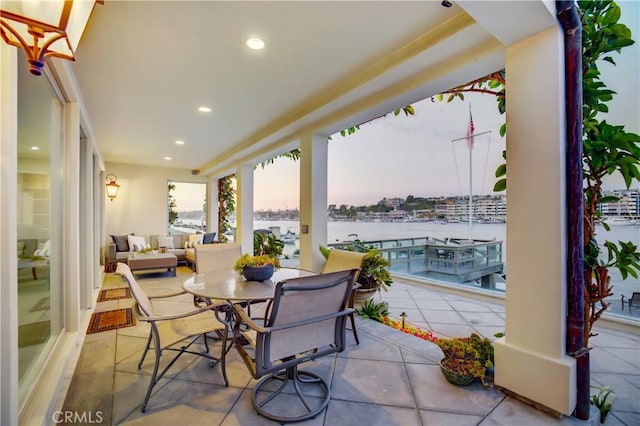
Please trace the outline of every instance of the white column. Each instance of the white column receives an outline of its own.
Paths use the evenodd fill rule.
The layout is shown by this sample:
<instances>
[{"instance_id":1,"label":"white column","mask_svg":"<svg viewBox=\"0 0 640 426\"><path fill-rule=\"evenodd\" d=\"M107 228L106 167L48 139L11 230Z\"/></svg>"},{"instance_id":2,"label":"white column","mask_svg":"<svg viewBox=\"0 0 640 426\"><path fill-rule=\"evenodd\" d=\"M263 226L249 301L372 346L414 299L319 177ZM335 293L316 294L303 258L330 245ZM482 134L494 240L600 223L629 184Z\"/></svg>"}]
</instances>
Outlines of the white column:
<instances>
[{"instance_id":1,"label":"white column","mask_svg":"<svg viewBox=\"0 0 640 426\"><path fill-rule=\"evenodd\" d=\"M93 205L93 153L92 146L86 138L80 141L80 210L79 214L80 222L80 234L82 238L80 242L80 272L81 276L79 289L80 293L79 299L81 308L84 309L93 306L94 302L93 297L93 280L95 275L94 271L97 257L94 252L93 227L93 220L94 216Z\"/></svg>"},{"instance_id":2,"label":"white column","mask_svg":"<svg viewBox=\"0 0 640 426\"><path fill-rule=\"evenodd\" d=\"M241 243L243 253L249 253L253 254L253 208L254 174L253 165L249 164L244 164L239 167L236 175L237 183L237 207L236 216L237 220L236 235L236 241Z\"/></svg>"},{"instance_id":3,"label":"white column","mask_svg":"<svg viewBox=\"0 0 640 426\"><path fill-rule=\"evenodd\" d=\"M565 354L567 297L566 280L565 155L564 65L562 33L559 27L555 27L510 46L506 51L507 99L506 117L508 121L507 144L508 173L507 246L508 269L507 274L505 337L495 343L495 384L566 415L572 415L576 402L576 375L575 360Z\"/></svg>"},{"instance_id":4,"label":"white column","mask_svg":"<svg viewBox=\"0 0 640 426\"><path fill-rule=\"evenodd\" d=\"M301 151L300 166L300 268L317 271L321 271L325 262L319 250L319 245L327 245L327 177L328 137L321 135L313 135L309 134L302 137L300 147Z\"/></svg>"},{"instance_id":5,"label":"white column","mask_svg":"<svg viewBox=\"0 0 640 426\"><path fill-rule=\"evenodd\" d=\"M207 199L207 218L206 216L208 230L206 232L216 232L216 240L218 240L220 236L220 231L218 228L219 213L218 208L219 204L218 199L219 195L218 186L218 177L213 179L208 179L206 187Z\"/></svg>"},{"instance_id":6,"label":"white column","mask_svg":"<svg viewBox=\"0 0 640 426\"><path fill-rule=\"evenodd\" d=\"M17 71L18 62L17 49L2 42L0 46L0 233L0 304L0 364L0 373L3 377L0 381L0 425L18 425L18 307L17 286L17 215L15 207L17 203L17 91L18 84Z\"/></svg>"},{"instance_id":7,"label":"white column","mask_svg":"<svg viewBox=\"0 0 640 426\"><path fill-rule=\"evenodd\" d=\"M62 196L64 213L63 220L63 231L61 236L63 248L62 253L64 300L65 323L64 327L71 332L79 330L80 310L79 288L80 276L80 213L79 209L80 177L79 173L80 167L80 156L79 105L75 103L65 103L64 159L64 192Z\"/></svg>"}]
</instances>

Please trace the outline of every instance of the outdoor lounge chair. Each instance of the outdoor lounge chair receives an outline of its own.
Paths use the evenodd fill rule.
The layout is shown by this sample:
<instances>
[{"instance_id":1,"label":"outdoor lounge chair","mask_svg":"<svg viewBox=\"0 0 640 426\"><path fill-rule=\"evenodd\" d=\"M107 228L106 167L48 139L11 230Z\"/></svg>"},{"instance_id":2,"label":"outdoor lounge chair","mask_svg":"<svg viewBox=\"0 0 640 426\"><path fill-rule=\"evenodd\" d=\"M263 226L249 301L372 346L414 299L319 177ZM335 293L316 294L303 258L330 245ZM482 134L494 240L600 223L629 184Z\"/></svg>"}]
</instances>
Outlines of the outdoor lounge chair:
<instances>
[{"instance_id":1,"label":"outdoor lounge chair","mask_svg":"<svg viewBox=\"0 0 640 426\"><path fill-rule=\"evenodd\" d=\"M356 252L338 249L334 249L330 251L322 273L333 272L357 268L361 268L365 253ZM351 324L351 328L357 345L359 345L359 340L355 324L354 311L349 314ZM348 302L348 308L354 308L355 289L361 285L356 283ZM359 271L355 279L357 282Z\"/></svg>"},{"instance_id":2,"label":"outdoor lounge chair","mask_svg":"<svg viewBox=\"0 0 640 426\"><path fill-rule=\"evenodd\" d=\"M273 303L265 325L259 325L250 318L241 307L234 307L239 320L234 327L235 346L254 378L263 378L255 385L252 395L253 406L260 415L282 423L299 421L314 417L328 406L330 398L330 389L326 381L315 373L299 370L298 366L305 362L344 350L346 316L353 310L346 307L357 271L357 269L310 276L282 281L276 284ZM291 394L295 391L299 402Z\"/></svg>"},{"instance_id":3,"label":"outdoor lounge chair","mask_svg":"<svg viewBox=\"0 0 640 426\"><path fill-rule=\"evenodd\" d=\"M153 305L136 281L128 265L119 262L115 273L121 276L127 281L135 300L134 310L139 320L148 322L151 326L147 343L138 365L140 369L150 348L153 346L155 354L155 361L153 371L145 397L140 410L145 412L153 388L182 354L187 353L198 355L210 359L210 367L221 364L221 371L226 387L228 383L225 366L225 356L228 351L227 344L228 327L225 322L221 321L217 318L215 305L207 305L195 310L176 314L161 316L154 315ZM209 355L209 347L206 336L207 333L216 333L222 343L220 358ZM176 355L159 374L160 359L165 351L178 351ZM203 337L206 352L195 352L188 349L201 337Z\"/></svg>"},{"instance_id":4,"label":"outdoor lounge chair","mask_svg":"<svg viewBox=\"0 0 640 426\"><path fill-rule=\"evenodd\" d=\"M624 295L621 295L621 299L622 309L624 309L624 304L627 303L630 312L632 307L635 307L640 308L640 292L633 292L631 297L626 300Z\"/></svg>"}]
</instances>

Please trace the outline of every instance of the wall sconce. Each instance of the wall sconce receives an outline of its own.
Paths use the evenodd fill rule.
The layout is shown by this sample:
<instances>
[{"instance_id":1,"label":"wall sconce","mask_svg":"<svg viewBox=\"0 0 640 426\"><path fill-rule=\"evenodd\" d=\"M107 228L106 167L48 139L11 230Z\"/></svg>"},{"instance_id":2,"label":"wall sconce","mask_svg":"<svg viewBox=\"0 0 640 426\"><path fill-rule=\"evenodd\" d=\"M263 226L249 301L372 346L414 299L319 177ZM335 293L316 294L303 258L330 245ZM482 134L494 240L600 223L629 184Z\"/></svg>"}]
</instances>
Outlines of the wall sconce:
<instances>
[{"instance_id":1,"label":"wall sconce","mask_svg":"<svg viewBox=\"0 0 640 426\"><path fill-rule=\"evenodd\" d=\"M107 195L110 199L110 201L114 201L113 200L117 195L118 190L120 186L116 183L118 177L113 174L108 174L105 179L106 181L106 187Z\"/></svg>"},{"instance_id":2,"label":"wall sconce","mask_svg":"<svg viewBox=\"0 0 640 426\"><path fill-rule=\"evenodd\" d=\"M22 1L1 1L0 24L1 35L7 44L24 49L31 74L38 76L42 74L42 70L47 57L52 56L75 61L74 53L96 2L102 4L104 0L60 0L32 1L24 0Z\"/></svg>"}]
</instances>

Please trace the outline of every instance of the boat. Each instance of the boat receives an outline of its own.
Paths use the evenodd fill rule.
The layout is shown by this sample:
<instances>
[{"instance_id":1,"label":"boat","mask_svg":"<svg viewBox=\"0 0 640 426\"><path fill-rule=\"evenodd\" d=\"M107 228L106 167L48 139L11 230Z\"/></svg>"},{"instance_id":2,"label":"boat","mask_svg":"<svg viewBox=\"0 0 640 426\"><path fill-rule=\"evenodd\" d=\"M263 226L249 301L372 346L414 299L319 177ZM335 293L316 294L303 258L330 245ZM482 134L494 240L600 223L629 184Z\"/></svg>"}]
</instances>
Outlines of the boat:
<instances>
[{"instance_id":1,"label":"boat","mask_svg":"<svg viewBox=\"0 0 640 426\"><path fill-rule=\"evenodd\" d=\"M282 234L280 238L285 244L293 244L297 238L297 237L294 233L288 232L286 234Z\"/></svg>"}]
</instances>

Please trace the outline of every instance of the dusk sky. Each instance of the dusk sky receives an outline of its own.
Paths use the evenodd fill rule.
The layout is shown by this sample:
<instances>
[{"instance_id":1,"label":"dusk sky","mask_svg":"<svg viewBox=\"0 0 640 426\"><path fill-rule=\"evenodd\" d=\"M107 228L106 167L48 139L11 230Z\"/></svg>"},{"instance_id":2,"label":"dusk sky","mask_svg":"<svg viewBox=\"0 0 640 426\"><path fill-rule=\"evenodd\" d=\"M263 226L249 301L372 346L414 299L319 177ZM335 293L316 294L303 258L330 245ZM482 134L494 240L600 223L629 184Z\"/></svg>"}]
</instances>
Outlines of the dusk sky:
<instances>
[{"instance_id":1,"label":"dusk sky","mask_svg":"<svg viewBox=\"0 0 640 426\"><path fill-rule=\"evenodd\" d=\"M491 193L495 181L494 172L502 160L501 155L506 143L498 131L505 119L497 111L495 97L488 95L466 94L464 102L457 100L450 103L426 100L414 104L416 116L390 115L361 126L355 134L345 137L334 135L328 146L328 204L374 204L384 197L455 195L469 195L469 159L465 141L450 142L466 135L469 119L469 104L471 104L476 133L491 132L476 138L473 153L473 193ZM636 44L624 49L622 55L613 54L617 67L603 63L600 67L606 85L618 93L609 105L610 111L606 117L607 123L624 124L627 131L640 133L639 105L640 93L640 3L633 1L618 2L622 9L622 21L630 28ZM254 209L299 208L299 164L287 159L280 159L265 169L258 167L255 172ZM624 188L621 178L608 181L608 189ZM178 202L179 210L190 210L192 197L188 197L189 201ZM194 204L193 210L202 208L199 201Z\"/></svg>"}]
</instances>

